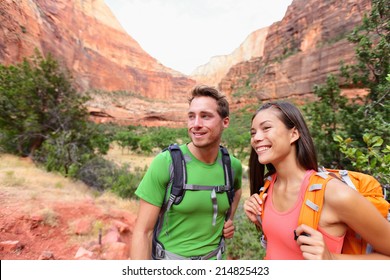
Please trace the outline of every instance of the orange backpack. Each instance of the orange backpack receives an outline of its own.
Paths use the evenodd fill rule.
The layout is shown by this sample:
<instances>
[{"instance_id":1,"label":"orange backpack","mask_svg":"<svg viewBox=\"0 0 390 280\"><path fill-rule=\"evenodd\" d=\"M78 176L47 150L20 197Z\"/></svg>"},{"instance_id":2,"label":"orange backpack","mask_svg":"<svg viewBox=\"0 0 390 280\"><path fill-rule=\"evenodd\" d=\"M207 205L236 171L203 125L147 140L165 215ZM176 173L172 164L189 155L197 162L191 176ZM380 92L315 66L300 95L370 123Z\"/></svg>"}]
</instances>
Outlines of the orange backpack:
<instances>
[{"instance_id":1,"label":"orange backpack","mask_svg":"<svg viewBox=\"0 0 390 280\"><path fill-rule=\"evenodd\" d=\"M384 218L388 219L390 222L390 205L388 201L386 201L381 184L373 177L363 173L352 171L320 168L318 172L312 174L309 180L309 185L305 193L304 202L301 208L298 220L298 225L303 223L317 230L317 228L324 200L325 187L328 181L333 178L338 178L352 188L359 192L375 206ZM364 254L371 253L373 250L372 246L365 241L356 233L352 229L348 229L344 241L342 252L344 254ZM264 186L260 190L260 198L262 199L263 194L266 193L271 181L270 176L265 182ZM262 242L264 245L266 242L263 235Z\"/></svg>"}]
</instances>

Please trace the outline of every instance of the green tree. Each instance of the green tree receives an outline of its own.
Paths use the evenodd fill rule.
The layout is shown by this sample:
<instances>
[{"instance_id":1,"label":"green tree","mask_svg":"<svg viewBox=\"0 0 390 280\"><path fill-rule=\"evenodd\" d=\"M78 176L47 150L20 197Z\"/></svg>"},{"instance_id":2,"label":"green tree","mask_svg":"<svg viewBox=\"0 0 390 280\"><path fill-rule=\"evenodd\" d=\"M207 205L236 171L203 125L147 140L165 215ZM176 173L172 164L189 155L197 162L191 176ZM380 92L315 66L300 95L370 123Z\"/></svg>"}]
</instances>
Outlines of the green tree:
<instances>
[{"instance_id":1,"label":"green tree","mask_svg":"<svg viewBox=\"0 0 390 280\"><path fill-rule=\"evenodd\" d=\"M325 85L316 85L314 88L314 93L320 101L311 103L303 108L310 124L312 137L313 137L318 154L318 158L321 164L327 166L337 168L341 161L341 154L338 150L338 146L333 140L334 136L337 134L343 133L343 126L342 124L346 116L345 111L347 107L348 99L341 95L341 91L339 87L339 80L333 75L329 75Z\"/></svg>"},{"instance_id":2,"label":"green tree","mask_svg":"<svg viewBox=\"0 0 390 280\"><path fill-rule=\"evenodd\" d=\"M339 136L335 136L335 140L340 146L340 150L351 162L355 170L366 173L372 174L382 185L388 188L390 180L390 145L385 145L383 139L380 137L368 133L363 135L363 140L367 147L361 148L357 148L351 144L352 142L350 138L344 139Z\"/></svg>"},{"instance_id":3,"label":"green tree","mask_svg":"<svg viewBox=\"0 0 390 280\"><path fill-rule=\"evenodd\" d=\"M84 105L88 97L80 95L72 85L71 77L50 54L45 58L37 52L30 60L26 58L20 63L8 66L0 65L0 144L4 151L31 157L45 164L51 170L58 170L68 174L72 169L76 170L83 162L93 155L95 151L104 152L108 150L108 143L104 140L102 135L88 123L88 113Z\"/></svg>"},{"instance_id":4,"label":"green tree","mask_svg":"<svg viewBox=\"0 0 390 280\"><path fill-rule=\"evenodd\" d=\"M337 136L343 139L349 139L349 147L359 149L367 148L364 135L372 135L371 138L380 137L384 143L389 143L390 135L390 95L388 75L390 62L389 58L390 46L390 9L386 0L373 0L371 13L363 18L362 24L355 29L347 39L356 44L356 64L341 66L339 77L328 77L326 85L315 86L315 95L319 98L304 109L308 115L309 124L317 145L320 159L322 164L348 168L357 168L354 164L352 157L340 157L345 151L332 139ZM366 95L350 99L342 97L339 85L354 88L361 88L367 91ZM377 165L370 165L370 170L364 170L373 175L379 171ZM333 159L336 164L331 164Z\"/></svg>"},{"instance_id":5,"label":"green tree","mask_svg":"<svg viewBox=\"0 0 390 280\"><path fill-rule=\"evenodd\" d=\"M354 125L349 127L348 131L352 133L357 131L358 133L355 138L362 139L363 133L374 133L381 136L387 143L390 138L390 90L388 76L390 72L390 7L387 0L372 0L372 9L369 15L364 17L362 24L353 31L348 38L352 42L356 45L356 52L357 63L350 65L341 66L341 76L347 80L352 86L367 89L368 94L358 100L363 105L354 112ZM360 145L364 146L364 142L360 141Z\"/></svg>"},{"instance_id":6,"label":"green tree","mask_svg":"<svg viewBox=\"0 0 390 280\"><path fill-rule=\"evenodd\" d=\"M69 130L73 128L75 124L74 119L85 119L86 111L81 107L85 99L77 95L72 87L69 80L61 70L58 64L49 54L45 60L38 52L34 58L30 61L25 59L19 64L8 66L0 65L0 127L2 134L14 147L9 147L16 149L19 154L29 156L33 155L33 152L40 147L50 134L59 130Z\"/></svg>"},{"instance_id":7,"label":"green tree","mask_svg":"<svg viewBox=\"0 0 390 280\"><path fill-rule=\"evenodd\" d=\"M233 114L230 115L230 123L228 128L223 132L222 139L222 145L226 146L231 154L233 154L244 162L248 161L250 150L250 129L251 121L253 114L256 110L257 104L256 104L246 106Z\"/></svg>"}]
</instances>

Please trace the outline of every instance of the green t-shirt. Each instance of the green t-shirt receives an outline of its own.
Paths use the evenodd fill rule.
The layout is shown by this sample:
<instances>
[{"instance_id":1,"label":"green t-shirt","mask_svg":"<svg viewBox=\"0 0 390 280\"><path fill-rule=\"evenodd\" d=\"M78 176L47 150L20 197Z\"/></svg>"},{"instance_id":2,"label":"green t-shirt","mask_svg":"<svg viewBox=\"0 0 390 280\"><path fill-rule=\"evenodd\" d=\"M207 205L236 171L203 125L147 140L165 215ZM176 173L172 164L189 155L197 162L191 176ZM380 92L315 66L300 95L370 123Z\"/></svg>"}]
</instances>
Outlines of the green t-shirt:
<instances>
[{"instance_id":1,"label":"green t-shirt","mask_svg":"<svg viewBox=\"0 0 390 280\"><path fill-rule=\"evenodd\" d=\"M165 214L163 226L158 239L163 244L165 249L176 254L186 257L199 256L205 255L217 248L221 237L227 209L229 209L229 204L227 192L217 193L218 214L215 227L212 225L213 213L213 207L211 197L211 191L194 191L186 190L183 198L180 204L176 205L172 205L171 209ZM160 207L162 206L167 186L170 179L170 168L172 161L169 151L165 151L156 156L142 180L136 191L136 195L147 202ZM186 160L187 176L187 184L211 186L218 185L224 185L225 181L222 160L222 156L220 151L216 163L210 164L206 164L196 159L188 149L187 145L181 145L180 147ZM234 188L239 190L241 187L242 167L240 161L236 158L230 155L233 174Z\"/></svg>"}]
</instances>

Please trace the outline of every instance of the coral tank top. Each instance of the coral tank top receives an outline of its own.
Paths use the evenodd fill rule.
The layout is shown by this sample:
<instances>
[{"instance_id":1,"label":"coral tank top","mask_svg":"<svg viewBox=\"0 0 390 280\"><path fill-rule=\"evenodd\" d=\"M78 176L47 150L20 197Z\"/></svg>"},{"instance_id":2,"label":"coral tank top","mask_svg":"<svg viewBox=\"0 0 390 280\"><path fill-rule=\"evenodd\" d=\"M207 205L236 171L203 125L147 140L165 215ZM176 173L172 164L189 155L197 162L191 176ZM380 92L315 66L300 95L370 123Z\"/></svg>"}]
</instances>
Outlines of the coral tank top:
<instances>
[{"instance_id":1,"label":"coral tank top","mask_svg":"<svg viewBox=\"0 0 390 280\"><path fill-rule=\"evenodd\" d=\"M265 201L264 209L263 230L267 238L267 247L265 259L270 260L290 260L303 259L302 253L294 238L294 231L298 225L298 218L303 201L305 192L308 186L310 175L314 173L314 170L308 170L303 180L298 198L292 208L284 212L280 212L275 209L272 200L273 188L277 175L272 177L272 180L268 191L268 195ZM344 237L331 236L318 227L318 231L322 233L326 244L330 252L335 253L340 253L343 245Z\"/></svg>"}]
</instances>

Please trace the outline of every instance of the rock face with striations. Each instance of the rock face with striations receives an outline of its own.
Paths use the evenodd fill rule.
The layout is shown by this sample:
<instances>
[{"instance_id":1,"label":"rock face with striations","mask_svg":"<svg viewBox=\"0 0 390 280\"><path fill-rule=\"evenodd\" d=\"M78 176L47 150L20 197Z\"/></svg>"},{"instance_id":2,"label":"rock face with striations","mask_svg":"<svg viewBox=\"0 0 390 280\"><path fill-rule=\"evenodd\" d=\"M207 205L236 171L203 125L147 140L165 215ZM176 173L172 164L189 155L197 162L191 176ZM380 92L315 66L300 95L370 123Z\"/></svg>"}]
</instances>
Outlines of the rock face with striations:
<instances>
[{"instance_id":1,"label":"rock face with striations","mask_svg":"<svg viewBox=\"0 0 390 280\"><path fill-rule=\"evenodd\" d=\"M286 14L282 20L271 25L265 41L263 57L258 57L246 62L242 62L232 67L227 74L221 81L219 86L226 94L230 95L250 82L251 89L259 99L285 98L291 96L300 96L313 93L313 86L324 82L328 74L338 72L342 60L348 64L354 60L354 46L346 40L346 34L352 30L361 23L362 17L370 11L372 1L366 0L350 0L346 1L328 0L294 0L287 10Z\"/></svg>"},{"instance_id":2,"label":"rock face with striations","mask_svg":"<svg viewBox=\"0 0 390 280\"><path fill-rule=\"evenodd\" d=\"M56 1L44 0L0 0L0 64L13 64L33 55L35 47L43 54L50 53L70 70L78 87L82 90L99 89L110 91L127 91L143 97L152 98L154 103L160 100L174 100L185 103L190 89L196 82L186 76L163 65L144 51L136 41L124 31L103 0L60 0ZM147 109L151 106L146 106L144 114L148 114ZM172 116L166 116L173 121Z\"/></svg>"},{"instance_id":3,"label":"rock face with striations","mask_svg":"<svg viewBox=\"0 0 390 280\"><path fill-rule=\"evenodd\" d=\"M263 55L265 39L267 35L268 31L268 26L257 30L253 32L245 39L243 43L230 54L226 55L221 55L213 57L208 63L200 66L195 69L191 75L193 79L201 83L217 86L221 80L228 72L231 67L238 63L245 61L249 61L256 57L262 57Z\"/></svg>"},{"instance_id":4,"label":"rock face with striations","mask_svg":"<svg viewBox=\"0 0 390 280\"><path fill-rule=\"evenodd\" d=\"M114 121L125 125L131 124L181 126L185 124L188 92L195 82L216 85L232 100L232 93L248 90L260 99L283 98L293 96L301 96L313 93L313 85L325 82L326 75L338 72L341 60L350 63L354 58L354 46L346 40L346 34L361 23L363 15L371 10L371 0L293 0L282 20L252 33L247 38L232 54L214 57L208 64L201 66L189 77L164 66L144 51L136 41L124 31L103 0L0 0L0 64L13 64L33 54L36 47L43 54L50 52L71 71L80 90L95 89L132 92L131 95L95 96L94 100L87 104L94 120L99 122ZM252 102L245 95L241 95L240 100L236 100L232 107L240 103Z\"/></svg>"}]
</instances>

